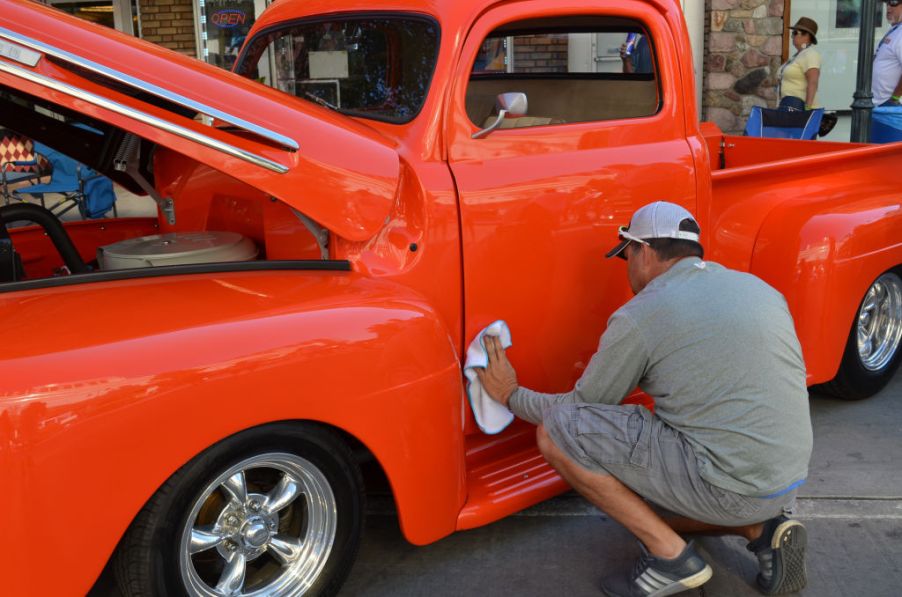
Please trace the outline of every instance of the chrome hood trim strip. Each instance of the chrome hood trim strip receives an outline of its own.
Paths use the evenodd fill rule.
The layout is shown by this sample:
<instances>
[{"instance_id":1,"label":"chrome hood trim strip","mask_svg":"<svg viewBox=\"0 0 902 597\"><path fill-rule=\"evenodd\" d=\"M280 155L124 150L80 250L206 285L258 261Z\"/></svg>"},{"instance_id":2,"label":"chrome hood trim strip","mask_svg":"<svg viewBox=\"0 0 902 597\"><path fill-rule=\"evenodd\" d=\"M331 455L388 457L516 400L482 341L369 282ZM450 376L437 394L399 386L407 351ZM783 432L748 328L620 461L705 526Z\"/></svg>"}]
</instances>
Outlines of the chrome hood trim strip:
<instances>
[{"instance_id":1,"label":"chrome hood trim strip","mask_svg":"<svg viewBox=\"0 0 902 597\"><path fill-rule=\"evenodd\" d=\"M148 93L174 103L239 127L294 151L299 150L299 144L293 139L212 107L139 79L68 52L4 28L0 26L0 36L50 56L58 58L144 92Z\"/></svg>"},{"instance_id":2,"label":"chrome hood trim strip","mask_svg":"<svg viewBox=\"0 0 902 597\"><path fill-rule=\"evenodd\" d=\"M109 110L127 117L240 159L280 174L286 173L290 168L271 160L181 126L173 124L165 120L100 96L4 61L0 60L0 70L21 78Z\"/></svg>"}]
</instances>

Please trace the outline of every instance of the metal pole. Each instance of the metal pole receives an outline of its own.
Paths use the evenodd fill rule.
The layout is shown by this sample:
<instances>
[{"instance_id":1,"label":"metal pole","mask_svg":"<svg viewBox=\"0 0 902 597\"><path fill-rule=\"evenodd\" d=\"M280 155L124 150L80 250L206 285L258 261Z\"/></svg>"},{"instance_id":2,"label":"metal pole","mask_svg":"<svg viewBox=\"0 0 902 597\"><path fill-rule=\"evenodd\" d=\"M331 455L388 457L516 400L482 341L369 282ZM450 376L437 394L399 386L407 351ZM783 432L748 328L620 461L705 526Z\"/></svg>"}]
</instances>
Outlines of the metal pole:
<instances>
[{"instance_id":1,"label":"metal pole","mask_svg":"<svg viewBox=\"0 0 902 597\"><path fill-rule=\"evenodd\" d=\"M870 138L871 112L873 107L871 87L872 81L872 68L874 52L874 37L877 0L862 0L861 4L857 79L856 90L853 96L854 100L851 105L853 113L850 141L855 142L868 142Z\"/></svg>"}]
</instances>

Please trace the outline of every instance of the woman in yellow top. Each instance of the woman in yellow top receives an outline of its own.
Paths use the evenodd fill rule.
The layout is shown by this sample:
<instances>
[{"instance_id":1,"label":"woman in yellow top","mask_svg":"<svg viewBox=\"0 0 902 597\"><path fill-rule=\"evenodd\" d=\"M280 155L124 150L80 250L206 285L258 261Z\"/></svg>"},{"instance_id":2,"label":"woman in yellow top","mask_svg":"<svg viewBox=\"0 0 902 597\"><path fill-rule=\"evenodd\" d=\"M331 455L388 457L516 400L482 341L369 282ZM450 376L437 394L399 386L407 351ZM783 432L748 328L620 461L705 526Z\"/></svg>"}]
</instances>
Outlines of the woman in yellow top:
<instances>
[{"instance_id":1,"label":"woman in yellow top","mask_svg":"<svg viewBox=\"0 0 902 597\"><path fill-rule=\"evenodd\" d=\"M818 107L816 98L821 64L821 57L819 53L814 47L817 43L816 34L819 27L814 20L803 16L790 29L792 33L792 43L796 50L796 54L792 58L782 65L779 71L779 82L778 91L780 99L779 109L790 110L809 110Z\"/></svg>"}]
</instances>

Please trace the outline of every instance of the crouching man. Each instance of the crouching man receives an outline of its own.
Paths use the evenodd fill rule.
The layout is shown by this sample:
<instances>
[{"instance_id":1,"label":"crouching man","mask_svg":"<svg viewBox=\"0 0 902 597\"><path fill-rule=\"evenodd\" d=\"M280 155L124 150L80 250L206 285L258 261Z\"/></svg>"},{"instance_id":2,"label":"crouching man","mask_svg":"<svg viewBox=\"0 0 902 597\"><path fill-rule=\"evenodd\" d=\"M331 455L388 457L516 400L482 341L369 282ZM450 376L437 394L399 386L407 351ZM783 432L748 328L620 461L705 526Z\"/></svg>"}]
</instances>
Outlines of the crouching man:
<instances>
[{"instance_id":1,"label":"crouching man","mask_svg":"<svg viewBox=\"0 0 902 597\"><path fill-rule=\"evenodd\" d=\"M704 261L698 224L689 212L673 203L657 202L640 208L619 234L621 242L606 255L626 259L628 279L635 296L612 315L593 357L573 390L563 394L543 394L518 386L515 372L496 338L487 337L488 366L478 372L486 392L521 418L537 424L538 446L548 461L572 487L639 538L642 553L634 571L603 579L602 588L608 596L669 595L704 584L713 574L709 565L679 533L734 534L744 536L759 562L758 587L767 595L798 591L806 585L806 530L800 522L788 518L797 489L806 479L812 444L805 370L793 322L783 296L755 276ZM640 406L619 404L637 385L655 400L655 414Z\"/></svg>"}]
</instances>

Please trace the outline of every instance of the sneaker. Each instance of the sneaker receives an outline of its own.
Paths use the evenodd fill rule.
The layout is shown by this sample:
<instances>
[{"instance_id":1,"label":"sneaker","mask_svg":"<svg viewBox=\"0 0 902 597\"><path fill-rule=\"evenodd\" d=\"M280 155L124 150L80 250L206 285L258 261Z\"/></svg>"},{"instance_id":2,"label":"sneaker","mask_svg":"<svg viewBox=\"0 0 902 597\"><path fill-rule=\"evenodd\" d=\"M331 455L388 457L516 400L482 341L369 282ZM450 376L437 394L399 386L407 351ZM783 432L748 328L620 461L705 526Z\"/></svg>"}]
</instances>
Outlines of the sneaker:
<instances>
[{"instance_id":1,"label":"sneaker","mask_svg":"<svg viewBox=\"0 0 902 597\"><path fill-rule=\"evenodd\" d=\"M619 575L607 578L602 581L602 591L610 597L662 597L682 592L700 586L709 580L713 573L712 569L696 551L691 541L679 556L670 560L656 557L649 554L640 542L641 554L630 576Z\"/></svg>"},{"instance_id":2,"label":"sneaker","mask_svg":"<svg viewBox=\"0 0 902 597\"><path fill-rule=\"evenodd\" d=\"M805 556L807 537L806 529L800 522L781 515L765 522L761 536L748 544L747 549L756 554L759 564L759 574L756 580L761 591L768 595L778 595L800 591L807 583Z\"/></svg>"}]
</instances>

